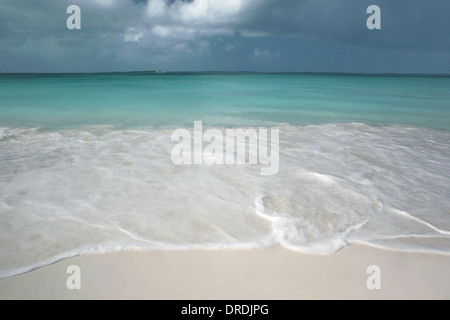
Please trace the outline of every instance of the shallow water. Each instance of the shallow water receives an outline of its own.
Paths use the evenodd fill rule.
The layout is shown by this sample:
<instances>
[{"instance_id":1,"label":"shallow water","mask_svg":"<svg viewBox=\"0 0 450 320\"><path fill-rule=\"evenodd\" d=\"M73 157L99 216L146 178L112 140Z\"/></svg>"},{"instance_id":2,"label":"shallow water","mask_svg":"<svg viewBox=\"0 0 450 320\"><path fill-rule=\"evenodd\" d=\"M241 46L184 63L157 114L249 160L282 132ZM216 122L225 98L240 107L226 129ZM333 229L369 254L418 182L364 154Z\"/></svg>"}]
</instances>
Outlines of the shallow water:
<instances>
[{"instance_id":1,"label":"shallow water","mask_svg":"<svg viewBox=\"0 0 450 320\"><path fill-rule=\"evenodd\" d=\"M2 76L0 94L0 277L6 277L33 269L66 257L85 253L123 250L252 248L282 245L296 251L320 254L332 253L352 243L364 243L390 249L450 253L450 170L449 91L443 89L450 80L446 78L417 78L269 75L170 75L161 76L81 75L65 77L61 76ZM223 133L228 128L257 129L261 126L280 132L279 172L275 175L261 176L261 169L266 165L175 165L170 157L176 143L170 139L174 129L181 127L192 130L195 120L202 120L205 128L215 128Z\"/></svg>"}]
</instances>

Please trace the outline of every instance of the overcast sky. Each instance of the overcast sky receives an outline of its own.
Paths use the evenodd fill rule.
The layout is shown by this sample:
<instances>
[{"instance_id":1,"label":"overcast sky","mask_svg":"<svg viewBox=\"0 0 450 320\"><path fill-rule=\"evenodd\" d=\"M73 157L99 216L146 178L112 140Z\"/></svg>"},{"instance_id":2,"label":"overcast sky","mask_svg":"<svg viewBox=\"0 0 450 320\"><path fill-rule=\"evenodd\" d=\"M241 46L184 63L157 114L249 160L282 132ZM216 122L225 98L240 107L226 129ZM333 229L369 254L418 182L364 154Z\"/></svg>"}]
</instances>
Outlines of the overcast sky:
<instances>
[{"instance_id":1,"label":"overcast sky","mask_svg":"<svg viewBox=\"0 0 450 320\"><path fill-rule=\"evenodd\" d=\"M450 72L450 0L154 0L0 0L0 72L92 72L146 70L183 71L200 71L219 70L223 71L346 72L445 73ZM81 9L81 30L68 30L66 26L67 15L66 10L69 5L78 5ZM377 4L381 9L381 30L369 30L366 26L368 5Z\"/></svg>"}]
</instances>

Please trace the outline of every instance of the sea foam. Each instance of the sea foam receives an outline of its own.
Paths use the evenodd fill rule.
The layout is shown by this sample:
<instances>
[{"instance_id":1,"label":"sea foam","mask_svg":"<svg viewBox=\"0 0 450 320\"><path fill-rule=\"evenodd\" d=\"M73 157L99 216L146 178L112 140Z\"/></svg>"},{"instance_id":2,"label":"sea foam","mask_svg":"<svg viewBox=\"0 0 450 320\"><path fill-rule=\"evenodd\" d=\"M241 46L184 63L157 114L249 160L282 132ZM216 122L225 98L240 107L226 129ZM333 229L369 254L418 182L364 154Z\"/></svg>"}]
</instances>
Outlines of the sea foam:
<instances>
[{"instance_id":1,"label":"sea foam","mask_svg":"<svg viewBox=\"0 0 450 320\"><path fill-rule=\"evenodd\" d=\"M171 160L171 151L174 145L170 138L173 130L168 128L141 128L133 130L118 130L110 126L98 126L72 130L16 129L0 128L0 277L9 277L73 255L126 250L223 249L265 248L280 245L300 252L320 254L333 253L352 243L364 243L387 249L450 253L450 132L421 128L397 126L377 127L354 123L307 126L280 125L280 172L273 176L261 176L259 165L174 165Z\"/></svg>"}]
</instances>

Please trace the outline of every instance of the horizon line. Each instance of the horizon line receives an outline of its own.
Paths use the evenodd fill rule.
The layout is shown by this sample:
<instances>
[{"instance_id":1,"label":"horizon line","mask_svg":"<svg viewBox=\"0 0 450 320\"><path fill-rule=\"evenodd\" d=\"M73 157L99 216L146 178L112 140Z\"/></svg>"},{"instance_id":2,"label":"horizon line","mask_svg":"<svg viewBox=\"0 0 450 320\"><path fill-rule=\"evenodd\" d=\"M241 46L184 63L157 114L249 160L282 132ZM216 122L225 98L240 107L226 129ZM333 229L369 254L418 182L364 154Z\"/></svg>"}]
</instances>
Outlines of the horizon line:
<instances>
[{"instance_id":1,"label":"horizon line","mask_svg":"<svg viewBox=\"0 0 450 320\"><path fill-rule=\"evenodd\" d=\"M322 71L324 72L308 71L247 71L243 70L239 71L224 71L220 70L200 71L174 71L152 70L136 70L134 71L112 71L90 72L0 72L0 75L41 75L39 74L48 75L78 75L101 74L153 74L157 75L184 74L254 74L269 74L302 75L300 74L309 75L353 75L382 76L450 76L450 70L446 73L412 73L390 72L330 72Z\"/></svg>"}]
</instances>

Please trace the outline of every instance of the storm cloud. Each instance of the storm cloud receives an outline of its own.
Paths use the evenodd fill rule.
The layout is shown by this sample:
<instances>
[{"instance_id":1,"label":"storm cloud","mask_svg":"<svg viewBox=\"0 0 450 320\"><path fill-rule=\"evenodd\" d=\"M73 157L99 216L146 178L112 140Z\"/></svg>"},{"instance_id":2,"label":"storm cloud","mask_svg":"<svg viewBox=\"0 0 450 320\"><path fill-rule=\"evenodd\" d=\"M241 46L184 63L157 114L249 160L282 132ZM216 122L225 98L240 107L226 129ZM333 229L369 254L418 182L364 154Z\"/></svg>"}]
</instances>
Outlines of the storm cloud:
<instances>
[{"instance_id":1,"label":"storm cloud","mask_svg":"<svg viewBox=\"0 0 450 320\"><path fill-rule=\"evenodd\" d=\"M369 0L313 0L191 0L187 1L177 0L2 0L0 4L0 72L83 72L145 70L161 69L170 71L181 70L214 70L356 72L393 72L446 73L450 68L450 27L448 22L450 15L450 2L443 0ZM382 10L382 30L367 30L367 6L377 4ZM67 30L67 7L74 4L82 9L82 30Z\"/></svg>"}]
</instances>

